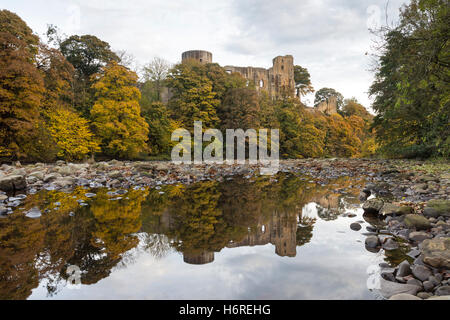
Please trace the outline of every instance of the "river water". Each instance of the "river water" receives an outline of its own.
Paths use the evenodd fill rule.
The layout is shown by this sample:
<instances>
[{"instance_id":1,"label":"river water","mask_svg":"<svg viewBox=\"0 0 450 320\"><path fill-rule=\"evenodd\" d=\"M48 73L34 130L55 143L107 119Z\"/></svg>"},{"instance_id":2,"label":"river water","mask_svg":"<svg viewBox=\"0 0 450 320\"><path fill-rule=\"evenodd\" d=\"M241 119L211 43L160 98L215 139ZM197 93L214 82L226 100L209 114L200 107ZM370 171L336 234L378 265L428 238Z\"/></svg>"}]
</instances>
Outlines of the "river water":
<instances>
[{"instance_id":1,"label":"river water","mask_svg":"<svg viewBox=\"0 0 450 320\"><path fill-rule=\"evenodd\" d=\"M364 245L368 225L377 223L364 216L358 196L364 181L347 178L334 179L323 185L309 177L281 174L276 177L262 177L249 179L237 177L224 182L205 181L190 186L176 185L126 190L88 189L78 188L71 192L43 191L19 201L13 214L0 219L0 299L264 299L378 299L379 295L368 288L369 270L383 261L394 265L399 262L398 252L369 252ZM359 231L351 231L350 224L359 221L363 228Z\"/></svg>"}]
</instances>

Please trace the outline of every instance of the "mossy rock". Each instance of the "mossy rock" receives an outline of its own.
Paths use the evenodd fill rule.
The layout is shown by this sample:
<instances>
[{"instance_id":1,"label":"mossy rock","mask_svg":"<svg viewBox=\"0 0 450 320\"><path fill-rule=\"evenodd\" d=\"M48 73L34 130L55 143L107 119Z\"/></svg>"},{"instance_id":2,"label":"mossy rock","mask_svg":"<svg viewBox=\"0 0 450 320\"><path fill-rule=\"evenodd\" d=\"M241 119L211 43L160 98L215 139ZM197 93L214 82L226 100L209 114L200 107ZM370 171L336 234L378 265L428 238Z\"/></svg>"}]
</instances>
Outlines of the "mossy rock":
<instances>
[{"instance_id":1,"label":"mossy rock","mask_svg":"<svg viewBox=\"0 0 450 320\"><path fill-rule=\"evenodd\" d=\"M427 203L426 209L425 207L424 211L424 215L430 217L437 217L441 216L450 217L450 201L448 200L432 200Z\"/></svg>"},{"instance_id":2,"label":"mossy rock","mask_svg":"<svg viewBox=\"0 0 450 320\"><path fill-rule=\"evenodd\" d=\"M411 229L416 228L414 229L421 230L427 230L431 228L431 225L427 218L421 215L414 214L410 214L405 216L404 222L407 227Z\"/></svg>"}]
</instances>

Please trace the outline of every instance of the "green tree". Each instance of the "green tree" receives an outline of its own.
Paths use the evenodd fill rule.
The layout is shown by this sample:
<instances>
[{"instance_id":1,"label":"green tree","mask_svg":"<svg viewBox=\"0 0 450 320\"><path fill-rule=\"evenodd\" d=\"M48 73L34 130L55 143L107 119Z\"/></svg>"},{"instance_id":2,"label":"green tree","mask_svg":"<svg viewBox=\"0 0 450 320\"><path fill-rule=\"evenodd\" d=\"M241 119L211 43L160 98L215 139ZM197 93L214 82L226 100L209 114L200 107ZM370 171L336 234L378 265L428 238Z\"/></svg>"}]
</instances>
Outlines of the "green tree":
<instances>
[{"instance_id":1,"label":"green tree","mask_svg":"<svg viewBox=\"0 0 450 320\"><path fill-rule=\"evenodd\" d=\"M114 62L104 68L96 83L92 87L95 91L96 101L91 111L92 124L98 137L101 139L101 146L104 153L109 156L124 158L135 158L141 153L147 150L146 142L148 139L148 125L145 120L141 115L141 109L139 103L141 96L137 84L137 74Z\"/></svg>"},{"instance_id":2,"label":"green tree","mask_svg":"<svg viewBox=\"0 0 450 320\"><path fill-rule=\"evenodd\" d=\"M336 97L337 101L337 107L339 111L342 107L344 102L344 98L342 94L331 88L323 88L316 92L315 99L315 106L317 106L322 102L332 97Z\"/></svg>"},{"instance_id":3,"label":"green tree","mask_svg":"<svg viewBox=\"0 0 450 320\"><path fill-rule=\"evenodd\" d=\"M314 89L311 82L311 77L309 72L307 69L297 65L295 66L294 67L294 78L296 86L297 94L298 99L302 96L304 96L309 93L313 93Z\"/></svg>"},{"instance_id":4,"label":"green tree","mask_svg":"<svg viewBox=\"0 0 450 320\"><path fill-rule=\"evenodd\" d=\"M76 71L75 91L76 103L77 108L84 116L88 117L91 108L95 99L95 94L92 90L92 85L95 80L92 76L101 72L106 65L112 62L119 62L119 57L111 49L109 44L92 35L85 35L81 36L75 35L61 42L60 46L60 50L65 57L74 67Z\"/></svg>"},{"instance_id":5,"label":"green tree","mask_svg":"<svg viewBox=\"0 0 450 320\"><path fill-rule=\"evenodd\" d=\"M448 1L442 0L414 0L402 9L398 25L393 28L381 30L379 34L382 38L382 45L377 53L379 57L375 80L370 89L370 93L375 99L372 107L377 113L374 123L378 141L384 153L391 156L418 157L441 156L450 157L450 71L449 29L450 11Z\"/></svg>"},{"instance_id":6,"label":"green tree","mask_svg":"<svg viewBox=\"0 0 450 320\"><path fill-rule=\"evenodd\" d=\"M175 120L179 121L187 128L193 129L193 121L202 121L205 128L216 128L219 123L219 119L217 115L217 109L220 103L216 92L213 91L213 83L206 75L206 67L198 62L194 61L189 61L175 66L171 71L167 79L168 87L172 89L173 96L169 103L169 107L173 115Z\"/></svg>"}]
</instances>

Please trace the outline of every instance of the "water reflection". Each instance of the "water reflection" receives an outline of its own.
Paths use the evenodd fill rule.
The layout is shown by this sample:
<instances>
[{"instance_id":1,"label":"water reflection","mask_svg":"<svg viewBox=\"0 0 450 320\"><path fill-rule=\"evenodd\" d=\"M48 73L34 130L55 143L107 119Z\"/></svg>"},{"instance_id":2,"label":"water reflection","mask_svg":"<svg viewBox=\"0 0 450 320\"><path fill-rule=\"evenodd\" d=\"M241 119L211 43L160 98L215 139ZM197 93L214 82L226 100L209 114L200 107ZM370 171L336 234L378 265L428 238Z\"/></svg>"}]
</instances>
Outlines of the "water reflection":
<instances>
[{"instance_id":1,"label":"water reflection","mask_svg":"<svg viewBox=\"0 0 450 320\"><path fill-rule=\"evenodd\" d=\"M35 288L45 283L48 297L57 296L67 282L66 268L71 265L78 266L82 272L81 281L82 285L94 285L107 278L118 268L125 268L133 263L132 249L140 248L159 260L164 259L172 252L181 253L183 262L190 265L206 265L215 263L216 255L225 249L273 245L277 256L292 258L297 256L299 248L311 242L317 221L333 221L348 210L357 206L358 182L343 177L325 186L318 184L307 178L281 174L276 178L261 177L250 181L240 177L223 183L207 181L190 186L176 185L153 189L141 188L125 191L76 189L72 193L54 192L42 192L28 197L16 210L14 214L0 221L0 299L27 299ZM33 220L24 214L33 208L39 208L43 215ZM307 207L313 203L316 214L309 214Z\"/></svg>"}]
</instances>

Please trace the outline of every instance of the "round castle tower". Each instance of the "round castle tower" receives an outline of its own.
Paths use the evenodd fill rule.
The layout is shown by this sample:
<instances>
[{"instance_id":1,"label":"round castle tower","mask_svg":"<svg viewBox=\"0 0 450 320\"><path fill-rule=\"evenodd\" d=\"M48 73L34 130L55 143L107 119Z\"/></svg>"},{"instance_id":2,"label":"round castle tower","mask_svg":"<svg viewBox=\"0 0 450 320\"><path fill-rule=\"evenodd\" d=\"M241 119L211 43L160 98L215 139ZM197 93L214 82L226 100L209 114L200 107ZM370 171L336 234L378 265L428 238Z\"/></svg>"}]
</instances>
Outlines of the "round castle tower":
<instances>
[{"instance_id":1,"label":"round castle tower","mask_svg":"<svg viewBox=\"0 0 450 320\"><path fill-rule=\"evenodd\" d=\"M182 62L193 59L201 63L205 64L212 63L213 61L213 56L211 52L200 50L191 50L193 51L188 51L183 53L182 56Z\"/></svg>"}]
</instances>

